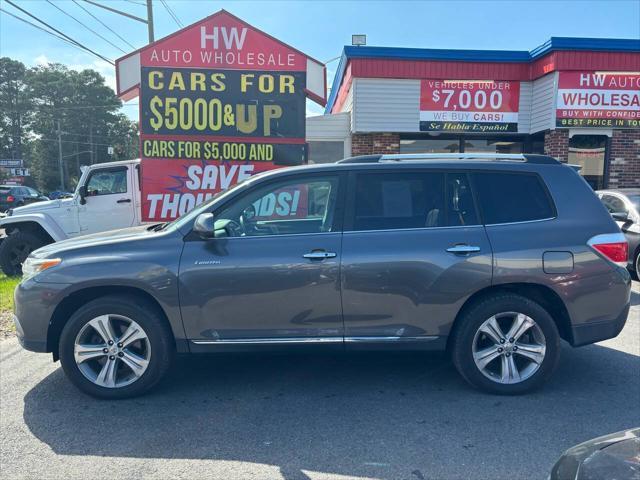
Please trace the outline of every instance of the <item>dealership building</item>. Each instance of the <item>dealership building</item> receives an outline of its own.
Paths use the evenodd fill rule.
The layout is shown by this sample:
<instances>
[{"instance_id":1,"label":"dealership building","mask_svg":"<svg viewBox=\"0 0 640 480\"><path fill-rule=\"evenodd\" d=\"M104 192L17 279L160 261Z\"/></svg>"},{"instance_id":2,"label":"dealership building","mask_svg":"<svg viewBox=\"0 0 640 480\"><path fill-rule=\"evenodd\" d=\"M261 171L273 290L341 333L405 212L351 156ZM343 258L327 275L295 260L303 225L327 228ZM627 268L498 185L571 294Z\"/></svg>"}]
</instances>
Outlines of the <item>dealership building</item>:
<instances>
[{"instance_id":1,"label":"dealership building","mask_svg":"<svg viewBox=\"0 0 640 480\"><path fill-rule=\"evenodd\" d=\"M306 136L309 146L309 162L320 163L347 156L368 154L428 153L546 153L568 163L581 165L581 173L594 188L640 187L640 40L572 38L553 38L531 51L455 50L353 46L345 46L330 92L325 115L307 118Z\"/></svg>"}]
</instances>

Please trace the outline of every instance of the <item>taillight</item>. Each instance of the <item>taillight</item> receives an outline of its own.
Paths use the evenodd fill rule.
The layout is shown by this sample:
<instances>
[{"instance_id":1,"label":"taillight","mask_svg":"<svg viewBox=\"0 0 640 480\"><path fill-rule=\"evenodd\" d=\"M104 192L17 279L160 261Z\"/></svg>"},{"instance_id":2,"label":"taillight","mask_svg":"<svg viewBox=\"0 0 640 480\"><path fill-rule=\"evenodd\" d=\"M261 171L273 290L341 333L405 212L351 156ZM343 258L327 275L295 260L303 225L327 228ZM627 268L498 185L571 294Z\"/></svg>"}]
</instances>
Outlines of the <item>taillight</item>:
<instances>
[{"instance_id":1,"label":"taillight","mask_svg":"<svg viewBox=\"0 0 640 480\"><path fill-rule=\"evenodd\" d=\"M6 198L7 202L13 202L15 199L16 198L12 195L8 195Z\"/></svg>"},{"instance_id":2,"label":"taillight","mask_svg":"<svg viewBox=\"0 0 640 480\"><path fill-rule=\"evenodd\" d=\"M617 233L615 234L605 234L594 236L588 241L588 245L601 254L608 260L622 267L626 267L628 258L628 244L625 237L622 233Z\"/></svg>"}]
</instances>

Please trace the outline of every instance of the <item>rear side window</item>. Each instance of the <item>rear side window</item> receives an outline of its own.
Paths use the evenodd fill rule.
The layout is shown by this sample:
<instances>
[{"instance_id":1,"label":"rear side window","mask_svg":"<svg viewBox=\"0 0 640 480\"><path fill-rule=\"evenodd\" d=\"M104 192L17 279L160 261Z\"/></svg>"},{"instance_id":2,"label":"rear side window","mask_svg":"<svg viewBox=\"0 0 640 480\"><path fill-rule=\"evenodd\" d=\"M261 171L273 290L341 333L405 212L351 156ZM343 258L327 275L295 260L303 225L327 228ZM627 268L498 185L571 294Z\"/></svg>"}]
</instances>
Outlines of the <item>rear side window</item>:
<instances>
[{"instance_id":1,"label":"rear side window","mask_svg":"<svg viewBox=\"0 0 640 480\"><path fill-rule=\"evenodd\" d=\"M540 178L534 174L488 172L488 173L475 173L475 181L485 224L493 224L519 222L545 219L555 217L555 209L547 192Z\"/></svg>"},{"instance_id":2,"label":"rear side window","mask_svg":"<svg viewBox=\"0 0 640 480\"><path fill-rule=\"evenodd\" d=\"M445 180L444 173L389 173L359 174L356 181L354 230L374 230L439 227L446 225L445 206Z\"/></svg>"}]
</instances>

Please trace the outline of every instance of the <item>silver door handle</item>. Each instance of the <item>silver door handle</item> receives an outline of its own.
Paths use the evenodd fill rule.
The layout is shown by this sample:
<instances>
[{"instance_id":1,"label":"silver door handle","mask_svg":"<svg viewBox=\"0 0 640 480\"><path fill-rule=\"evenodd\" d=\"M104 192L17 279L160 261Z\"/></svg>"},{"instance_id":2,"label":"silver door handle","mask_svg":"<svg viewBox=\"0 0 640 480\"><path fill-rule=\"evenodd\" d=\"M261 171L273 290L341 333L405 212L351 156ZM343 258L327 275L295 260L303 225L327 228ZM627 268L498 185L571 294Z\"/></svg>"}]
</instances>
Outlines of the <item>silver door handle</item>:
<instances>
[{"instance_id":1,"label":"silver door handle","mask_svg":"<svg viewBox=\"0 0 640 480\"><path fill-rule=\"evenodd\" d=\"M447 252L458 254L466 254L475 252L479 252L481 250L480 247L463 244L458 244L460 245L455 245L446 249Z\"/></svg>"},{"instance_id":2,"label":"silver door handle","mask_svg":"<svg viewBox=\"0 0 640 480\"><path fill-rule=\"evenodd\" d=\"M312 251L314 252L307 253L302 256L305 258L314 260L320 259L333 258L337 256L337 254L333 252L317 251Z\"/></svg>"}]
</instances>

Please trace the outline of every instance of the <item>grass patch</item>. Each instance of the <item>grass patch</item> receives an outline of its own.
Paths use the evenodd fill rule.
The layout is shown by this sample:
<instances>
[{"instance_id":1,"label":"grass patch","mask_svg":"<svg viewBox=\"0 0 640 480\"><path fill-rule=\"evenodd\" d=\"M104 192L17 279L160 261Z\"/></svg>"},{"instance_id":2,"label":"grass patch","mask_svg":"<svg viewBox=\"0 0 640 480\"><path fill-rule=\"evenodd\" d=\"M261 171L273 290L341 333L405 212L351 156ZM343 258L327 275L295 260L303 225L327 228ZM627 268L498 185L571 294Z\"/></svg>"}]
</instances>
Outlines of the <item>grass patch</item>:
<instances>
[{"instance_id":1,"label":"grass patch","mask_svg":"<svg viewBox=\"0 0 640 480\"><path fill-rule=\"evenodd\" d=\"M7 277L0 273L0 313L5 312L9 312L13 310L13 296L14 290L17 285L20 281L22 277Z\"/></svg>"}]
</instances>

